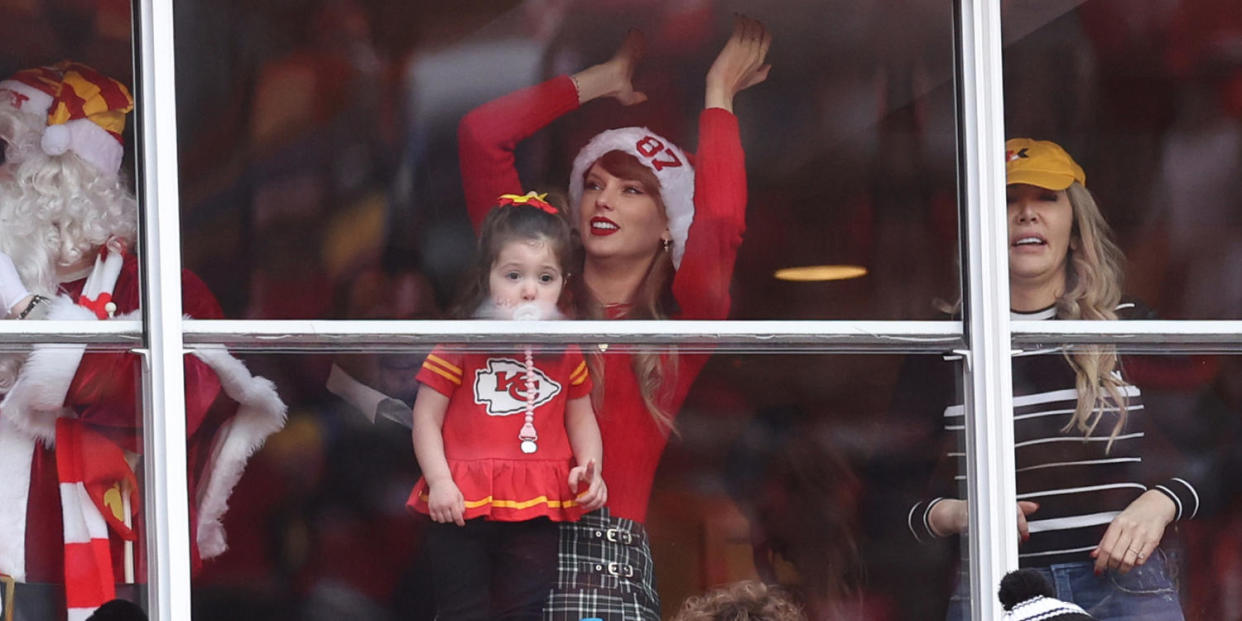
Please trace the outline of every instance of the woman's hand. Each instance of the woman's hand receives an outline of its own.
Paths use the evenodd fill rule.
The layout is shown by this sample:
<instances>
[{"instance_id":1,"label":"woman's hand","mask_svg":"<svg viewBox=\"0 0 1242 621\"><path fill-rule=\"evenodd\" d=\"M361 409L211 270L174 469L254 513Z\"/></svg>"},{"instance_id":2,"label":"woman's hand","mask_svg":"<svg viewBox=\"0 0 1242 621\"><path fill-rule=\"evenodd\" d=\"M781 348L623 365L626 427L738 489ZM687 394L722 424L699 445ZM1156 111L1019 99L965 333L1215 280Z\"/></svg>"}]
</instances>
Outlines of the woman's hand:
<instances>
[{"instance_id":1,"label":"woman's hand","mask_svg":"<svg viewBox=\"0 0 1242 621\"><path fill-rule=\"evenodd\" d=\"M945 499L935 503L927 517L933 534L943 537L966 532L969 522L967 505L965 501L957 499ZM1018 534L1021 541L1026 541L1029 537L1029 531L1026 516L1037 511L1039 507L1037 503L1029 501L1020 501L1017 503L1018 513L1017 518Z\"/></svg>"},{"instance_id":2,"label":"woman's hand","mask_svg":"<svg viewBox=\"0 0 1242 621\"><path fill-rule=\"evenodd\" d=\"M1176 507L1171 500L1159 491L1149 490L1130 503L1110 524L1097 548L1090 553L1096 560L1094 570L1098 575L1109 569L1116 569L1125 574L1134 567L1145 563L1161 542L1165 528L1176 517Z\"/></svg>"},{"instance_id":3,"label":"woman's hand","mask_svg":"<svg viewBox=\"0 0 1242 621\"><path fill-rule=\"evenodd\" d=\"M736 16L733 33L707 73L705 107L710 108L717 107L733 112L733 97L738 93L765 80L768 76L771 66L764 63L771 43L771 36L761 22L741 16Z\"/></svg>"},{"instance_id":4,"label":"woman's hand","mask_svg":"<svg viewBox=\"0 0 1242 621\"><path fill-rule=\"evenodd\" d=\"M1019 541L1024 542L1028 540L1030 536L1027 515L1035 512L1040 508L1037 503L1030 501L1017 501L1018 513L1017 511Z\"/></svg>"},{"instance_id":5,"label":"woman's hand","mask_svg":"<svg viewBox=\"0 0 1242 621\"><path fill-rule=\"evenodd\" d=\"M577 494L579 488L583 482L587 482L588 486L585 492L577 495L577 502L585 512L590 512L601 508L607 502L607 489L597 466L594 460L589 460L586 465L573 467L569 474L568 483L571 491Z\"/></svg>"},{"instance_id":6,"label":"woman's hand","mask_svg":"<svg viewBox=\"0 0 1242 621\"><path fill-rule=\"evenodd\" d=\"M929 526L932 533L940 537L946 537L951 535L964 533L968 526L968 509L965 501L957 499L942 499L933 506L928 515Z\"/></svg>"},{"instance_id":7,"label":"woman's hand","mask_svg":"<svg viewBox=\"0 0 1242 621\"><path fill-rule=\"evenodd\" d=\"M633 87L632 78L637 65L644 55L646 44L643 32L632 28L619 48L609 61L590 67L573 75L572 78L578 91L580 105L599 97L611 97L626 107L647 101L647 96Z\"/></svg>"},{"instance_id":8,"label":"woman's hand","mask_svg":"<svg viewBox=\"0 0 1242 621\"><path fill-rule=\"evenodd\" d=\"M428 504L430 517L435 521L441 523L453 522L460 526L464 526L464 497L452 479L434 484L428 484Z\"/></svg>"}]
</instances>

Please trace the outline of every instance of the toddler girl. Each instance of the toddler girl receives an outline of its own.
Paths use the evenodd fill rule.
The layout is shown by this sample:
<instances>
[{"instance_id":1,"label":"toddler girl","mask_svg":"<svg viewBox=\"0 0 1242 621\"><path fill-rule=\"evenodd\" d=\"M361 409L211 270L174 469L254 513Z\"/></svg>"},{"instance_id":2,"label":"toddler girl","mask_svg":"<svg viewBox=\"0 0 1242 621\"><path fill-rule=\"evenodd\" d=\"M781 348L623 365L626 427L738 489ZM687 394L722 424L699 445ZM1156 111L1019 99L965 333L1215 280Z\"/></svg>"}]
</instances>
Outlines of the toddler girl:
<instances>
[{"instance_id":1,"label":"toddler girl","mask_svg":"<svg viewBox=\"0 0 1242 621\"><path fill-rule=\"evenodd\" d=\"M578 347L532 347L488 353L453 352L440 345L429 354L417 377L422 384L414 406L413 443L422 474L406 506L433 519L427 538L427 553L433 568L438 619L537 619L556 576L558 522L573 521L605 504L608 492L600 475L603 444L589 397L593 383ZM526 320L556 318L571 253L571 229L559 211L536 194L502 196L482 224L477 259L459 310L477 317Z\"/></svg>"}]
</instances>

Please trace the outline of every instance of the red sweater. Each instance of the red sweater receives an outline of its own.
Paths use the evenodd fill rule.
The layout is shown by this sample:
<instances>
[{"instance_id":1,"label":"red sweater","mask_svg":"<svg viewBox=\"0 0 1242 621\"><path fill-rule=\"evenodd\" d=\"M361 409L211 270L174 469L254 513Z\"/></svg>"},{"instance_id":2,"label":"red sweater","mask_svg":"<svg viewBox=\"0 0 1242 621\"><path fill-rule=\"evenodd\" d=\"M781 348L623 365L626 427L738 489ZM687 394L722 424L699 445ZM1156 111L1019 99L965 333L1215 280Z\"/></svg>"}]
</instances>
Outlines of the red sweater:
<instances>
[{"instance_id":1,"label":"red sweater","mask_svg":"<svg viewBox=\"0 0 1242 621\"><path fill-rule=\"evenodd\" d=\"M746 184L744 159L736 116L722 109L713 108L702 111L699 126L700 145L695 160L695 213L682 263L673 281L673 292L681 309L676 319L724 320L730 307L729 284L745 224ZM499 195L524 190L515 168L514 149L519 142L566 113L578 108L577 92L567 75L504 96L474 109L463 119L459 128L459 157L469 213L476 230ZM603 441L604 464L602 473L609 489L608 505L613 515L642 522L645 518L655 471L668 438L644 406L630 355L620 348L611 348L605 356L604 389L603 407L597 413ZM679 355L676 376L662 394L661 403L665 410L675 416L707 359L707 355Z\"/></svg>"}]
</instances>

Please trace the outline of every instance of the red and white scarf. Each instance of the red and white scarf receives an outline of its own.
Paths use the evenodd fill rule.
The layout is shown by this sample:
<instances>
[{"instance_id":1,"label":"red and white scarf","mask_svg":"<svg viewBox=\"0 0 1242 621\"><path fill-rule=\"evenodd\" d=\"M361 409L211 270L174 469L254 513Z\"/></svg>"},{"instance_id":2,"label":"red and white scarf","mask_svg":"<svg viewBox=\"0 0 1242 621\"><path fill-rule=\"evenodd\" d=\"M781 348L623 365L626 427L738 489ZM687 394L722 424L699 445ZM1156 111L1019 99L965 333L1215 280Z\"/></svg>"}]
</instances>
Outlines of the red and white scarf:
<instances>
[{"instance_id":1,"label":"red and white scarf","mask_svg":"<svg viewBox=\"0 0 1242 621\"><path fill-rule=\"evenodd\" d=\"M102 604L115 598L115 583L108 528L126 541L134 541L137 535L128 524L123 506L130 511L129 518L137 514L139 507L136 478L120 447L102 435L89 429L75 419L61 418L56 421L56 456L63 516L66 602L68 609L68 621L83 621ZM118 492L122 490L129 495L128 508Z\"/></svg>"}]
</instances>

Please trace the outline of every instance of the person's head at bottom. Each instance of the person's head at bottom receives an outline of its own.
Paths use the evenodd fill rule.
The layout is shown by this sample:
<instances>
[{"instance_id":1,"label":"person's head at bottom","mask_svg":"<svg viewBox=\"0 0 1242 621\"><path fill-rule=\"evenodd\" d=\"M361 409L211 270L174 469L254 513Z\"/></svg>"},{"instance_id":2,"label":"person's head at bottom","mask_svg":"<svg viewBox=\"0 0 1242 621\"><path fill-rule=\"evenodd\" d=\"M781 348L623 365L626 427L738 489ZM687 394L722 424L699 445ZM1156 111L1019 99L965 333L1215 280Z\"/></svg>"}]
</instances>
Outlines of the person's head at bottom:
<instances>
[{"instance_id":1,"label":"person's head at bottom","mask_svg":"<svg viewBox=\"0 0 1242 621\"><path fill-rule=\"evenodd\" d=\"M998 595L1005 612L1004 621L1025 621L1029 620L1052 621L1077 621L1094 619L1077 605L1056 599L1054 590L1039 571L1031 569L1024 569L1011 572L1002 579Z\"/></svg>"},{"instance_id":2,"label":"person's head at bottom","mask_svg":"<svg viewBox=\"0 0 1242 621\"><path fill-rule=\"evenodd\" d=\"M147 621L148 617L141 607L134 603L123 599L114 599L101 606L86 619L86 621Z\"/></svg>"},{"instance_id":3,"label":"person's head at bottom","mask_svg":"<svg viewBox=\"0 0 1242 621\"><path fill-rule=\"evenodd\" d=\"M802 608L785 589L754 580L747 580L719 587L704 594L688 598L672 621L806 621L807 617Z\"/></svg>"}]
</instances>

